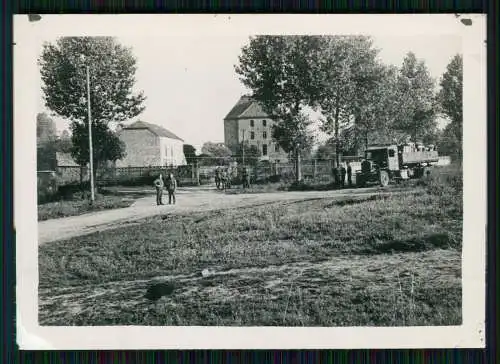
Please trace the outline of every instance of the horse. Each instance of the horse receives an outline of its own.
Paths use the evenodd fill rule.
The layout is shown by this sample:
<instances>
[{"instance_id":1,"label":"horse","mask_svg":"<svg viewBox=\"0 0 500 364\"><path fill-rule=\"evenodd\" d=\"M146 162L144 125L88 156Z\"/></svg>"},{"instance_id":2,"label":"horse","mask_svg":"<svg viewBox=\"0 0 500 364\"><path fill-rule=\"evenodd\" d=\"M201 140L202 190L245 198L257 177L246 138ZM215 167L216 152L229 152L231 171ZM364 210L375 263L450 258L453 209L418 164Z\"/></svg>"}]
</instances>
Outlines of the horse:
<instances>
[{"instance_id":1,"label":"horse","mask_svg":"<svg viewBox=\"0 0 500 364\"><path fill-rule=\"evenodd\" d=\"M221 187L223 190L230 189L231 187L231 177L230 173L226 170L223 170L220 176L220 183Z\"/></svg>"}]
</instances>

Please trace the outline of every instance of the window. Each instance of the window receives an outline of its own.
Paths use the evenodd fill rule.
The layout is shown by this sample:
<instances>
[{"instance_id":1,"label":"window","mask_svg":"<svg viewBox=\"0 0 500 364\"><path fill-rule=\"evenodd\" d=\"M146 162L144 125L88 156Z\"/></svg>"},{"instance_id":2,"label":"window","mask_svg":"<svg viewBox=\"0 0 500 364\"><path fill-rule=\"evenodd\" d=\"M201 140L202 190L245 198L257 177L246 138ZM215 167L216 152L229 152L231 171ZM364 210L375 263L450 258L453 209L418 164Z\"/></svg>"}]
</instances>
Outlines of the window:
<instances>
[{"instance_id":1,"label":"window","mask_svg":"<svg viewBox=\"0 0 500 364\"><path fill-rule=\"evenodd\" d=\"M267 139L267 133L265 130L262 135L263 135L263 139Z\"/></svg>"},{"instance_id":2,"label":"window","mask_svg":"<svg viewBox=\"0 0 500 364\"><path fill-rule=\"evenodd\" d=\"M390 149L389 152L389 157L394 157L395 155L395 154L394 150Z\"/></svg>"},{"instance_id":3,"label":"window","mask_svg":"<svg viewBox=\"0 0 500 364\"><path fill-rule=\"evenodd\" d=\"M262 123L263 127L266 127L267 123L267 120L263 120Z\"/></svg>"},{"instance_id":4,"label":"window","mask_svg":"<svg viewBox=\"0 0 500 364\"><path fill-rule=\"evenodd\" d=\"M262 148L262 152L263 156L267 156L267 144L263 144Z\"/></svg>"},{"instance_id":5,"label":"window","mask_svg":"<svg viewBox=\"0 0 500 364\"><path fill-rule=\"evenodd\" d=\"M250 134L250 139L253 139L251 140L255 139L255 133L252 131Z\"/></svg>"},{"instance_id":6,"label":"window","mask_svg":"<svg viewBox=\"0 0 500 364\"><path fill-rule=\"evenodd\" d=\"M254 120L250 120L250 126L253 127L254 127Z\"/></svg>"},{"instance_id":7,"label":"window","mask_svg":"<svg viewBox=\"0 0 500 364\"><path fill-rule=\"evenodd\" d=\"M279 145L277 144L275 144L275 152L279 152Z\"/></svg>"}]
</instances>

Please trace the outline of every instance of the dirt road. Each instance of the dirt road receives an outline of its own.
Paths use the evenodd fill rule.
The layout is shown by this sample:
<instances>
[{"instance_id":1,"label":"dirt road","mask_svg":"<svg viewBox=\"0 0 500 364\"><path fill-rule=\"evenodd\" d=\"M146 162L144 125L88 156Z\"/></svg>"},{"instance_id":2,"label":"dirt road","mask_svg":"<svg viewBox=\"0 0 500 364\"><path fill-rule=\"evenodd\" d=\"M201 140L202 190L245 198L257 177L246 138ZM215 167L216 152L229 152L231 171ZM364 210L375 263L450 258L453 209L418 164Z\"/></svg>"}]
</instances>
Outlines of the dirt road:
<instances>
[{"instance_id":1,"label":"dirt road","mask_svg":"<svg viewBox=\"0 0 500 364\"><path fill-rule=\"evenodd\" d=\"M341 199L351 196L369 196L377 194L385 194L392 193L396 191L380 191L376 188L349 189L329 191L281 192L242 194L225 194L214 189L186 189L178 190L177 197L177 205L156 206L154 196L141 198L134 203L131 207L97 212L71 217L42 221L38 222L38 243L42 244L57 241L132 224L137 220L158 215L173 214L179 214L256 205L282 201L304 200L314 198L323 198L328 197Z\"/></svg>"}]
</instances>

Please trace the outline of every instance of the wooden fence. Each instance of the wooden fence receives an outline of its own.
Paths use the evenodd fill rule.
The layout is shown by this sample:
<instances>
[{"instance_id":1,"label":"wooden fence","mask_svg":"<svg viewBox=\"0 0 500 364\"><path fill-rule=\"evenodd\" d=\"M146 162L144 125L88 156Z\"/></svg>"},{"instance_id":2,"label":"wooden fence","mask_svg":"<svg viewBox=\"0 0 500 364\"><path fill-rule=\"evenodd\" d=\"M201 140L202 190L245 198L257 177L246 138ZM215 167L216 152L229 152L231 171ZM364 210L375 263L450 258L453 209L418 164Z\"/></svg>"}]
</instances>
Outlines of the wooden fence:
<instances>
[{"instance_id":1,"label":"wooden fence","mask_svg":"<svg viewBox=\"0 0 500 364\"><path fill-rule=\"evenodd\" d=\"M217 167L228 168L223 166L200 166L186 165L188 166L168 167L137 167L103 168L97 170L95 180L97 185L103 185L152 184L153 180L161 173L165 174L172 171L179 182L180 186L207 184L214 183L215 173ZM246 166L253 181L258 183L272 181L293 181L296 174L294 163L271 163L267 162L252 166ZM320 182L327 182L333 180L333 170L334 162L330 160L302 160L301 166L302 177L306 180L312 180ZM88 168L72 167L58 167L55 174L58 185L77 184L81 179L84 183L89 181ZM232 178L238 178L242 170L235 165L230 168ZM360 169L360 161L351 161L354 176L356 170Z\"/></svg>"}]
</instances>

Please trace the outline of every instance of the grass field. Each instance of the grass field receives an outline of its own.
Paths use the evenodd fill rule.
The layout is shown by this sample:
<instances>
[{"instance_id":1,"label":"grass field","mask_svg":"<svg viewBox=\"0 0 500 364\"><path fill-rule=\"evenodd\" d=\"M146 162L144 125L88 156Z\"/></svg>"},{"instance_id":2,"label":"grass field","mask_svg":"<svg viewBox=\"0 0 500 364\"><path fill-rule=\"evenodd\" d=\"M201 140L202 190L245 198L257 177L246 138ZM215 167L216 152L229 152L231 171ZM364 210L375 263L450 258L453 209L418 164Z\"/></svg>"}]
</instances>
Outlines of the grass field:
<instances>
[{"instance_id":1,"label":"grass field","mask_svg":"<svg viewBox=\"0 0 500 364\"><path fill-rule=\"evenodd\" d=\"M38 205L38 221L79 215L95 211L129 207L135 200L135 198L131 196L122 197L116 196L104 196L98 195L92 205L88 199L61 200L61 201L50 202Z\"/></svg>"},{"instance_id":2,"label":"grass field","mask_svg":"<svg viewBox=\"0 0 500 364\"><path fill-rule=\"evenodd\" d=\"M406 193L366 198L348 198L342 201L323 198L294 202L277 202L262 206L193 214L186 216L165 215L145 220L136 225L43 245L39 249L39 317L41 325L129 325L348 326L457 325L461 323L461 300L462 190L461 171L450 165L429 180L407 187ZM156 303L147 302L142 296L152 281L170 281L176 286L174 293ZM207 277L201 274L203 269L211 270Z\"/></svg>"}]
</instances>

